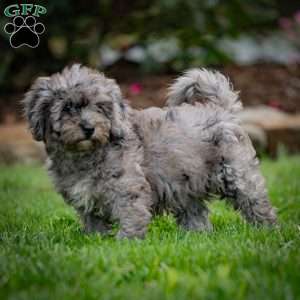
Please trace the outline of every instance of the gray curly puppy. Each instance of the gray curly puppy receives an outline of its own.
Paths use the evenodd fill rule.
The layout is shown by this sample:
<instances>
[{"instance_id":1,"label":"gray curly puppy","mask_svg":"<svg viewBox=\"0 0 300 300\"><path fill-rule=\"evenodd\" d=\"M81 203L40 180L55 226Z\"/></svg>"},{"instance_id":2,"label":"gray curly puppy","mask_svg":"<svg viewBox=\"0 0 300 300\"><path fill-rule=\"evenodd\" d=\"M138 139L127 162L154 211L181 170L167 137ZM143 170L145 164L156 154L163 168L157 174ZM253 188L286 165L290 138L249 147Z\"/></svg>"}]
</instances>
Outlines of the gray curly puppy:
<instances>
[{"instance_id":1,"label":"gray curly puppy","mask_svg":"<svg viewBox=\"0 0 300 300\"><path fill-rule=\"evenodd\" d=\"M114 81L95 71L77 64L49 77L42 77L37 79L24 99L25 111L34 138L39 141L44 141L48 156L48 168L57 190L78 212L83 222L86 232L96 232L107 233L115 220L120 223L119 238L143 237L152 216L166 211L171 212L182 227L188 230L202 231L211 229L206 202L215 194L221 195L243 214L247 220L253 223L275 224L276 220L275 212L268 199L264 180L260 172L255 152L247 135L241 127L235 113L242 108L237 93L232 90L229 82L221 73L198 69L190 70L176 80L170 88L166 109L152 108L139 111L131 108L123 101L119 87Z\"/></svg>"}]
</instances>

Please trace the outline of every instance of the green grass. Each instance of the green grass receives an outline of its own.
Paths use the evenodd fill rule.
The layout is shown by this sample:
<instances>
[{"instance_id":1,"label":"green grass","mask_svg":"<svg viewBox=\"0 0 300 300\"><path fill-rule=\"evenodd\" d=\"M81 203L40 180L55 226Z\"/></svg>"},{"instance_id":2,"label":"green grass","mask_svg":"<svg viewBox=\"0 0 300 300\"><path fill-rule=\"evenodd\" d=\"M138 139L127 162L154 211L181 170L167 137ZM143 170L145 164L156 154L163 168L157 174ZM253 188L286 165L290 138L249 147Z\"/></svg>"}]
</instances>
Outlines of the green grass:
<instances>
[{"instance_id":1,"label":"green grass","mask_svg":"<svg viewBox=\"0 0 300 300\"><path fill-rule=\"evenodd\" d=\"M273 204L278 208L280 227L272 229L264 228L255 228L245 223L240 216L222 202L216 202L211 206L214 229L213 233L187 233L179 230L171 217L161 217L152 221L146 240L118 241L113 238L103 238L98 235L85 236L81 233L79 221L71 208L65 205L61 198L53 190L45 171L40 167L17 166L0 168L0 299L131 299L256 299L300 299L300 157L282 157L276 163L265 159L262 164L262 170L266 177Z\"/></svg>"}]
</instances>

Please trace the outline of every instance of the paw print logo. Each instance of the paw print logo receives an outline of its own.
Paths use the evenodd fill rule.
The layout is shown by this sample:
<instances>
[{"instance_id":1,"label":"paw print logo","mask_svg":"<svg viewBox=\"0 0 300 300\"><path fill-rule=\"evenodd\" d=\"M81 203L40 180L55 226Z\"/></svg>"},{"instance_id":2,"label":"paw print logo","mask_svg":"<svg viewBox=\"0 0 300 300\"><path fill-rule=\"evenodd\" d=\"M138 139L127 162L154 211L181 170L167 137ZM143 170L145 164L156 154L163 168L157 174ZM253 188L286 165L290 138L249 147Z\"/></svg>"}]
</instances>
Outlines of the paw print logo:
<instances>
[{"instance_id":1,"label":"paw print logo","mask_svg":"<svg viewBox=\"0 0 300 300\"><path fill-rule=\"evenodd\" d=\"M36 18L32 16L28 16L25 18L21 16L16 16L11 23L7 23L4 28L5 32L10 35L10 43L11 47L16 48L23 46L27 46L31 48L35 48L38 47L40 40L39 36L45 31L45 26L40 22L36 22Z\"/></svg>"}]
</instances>

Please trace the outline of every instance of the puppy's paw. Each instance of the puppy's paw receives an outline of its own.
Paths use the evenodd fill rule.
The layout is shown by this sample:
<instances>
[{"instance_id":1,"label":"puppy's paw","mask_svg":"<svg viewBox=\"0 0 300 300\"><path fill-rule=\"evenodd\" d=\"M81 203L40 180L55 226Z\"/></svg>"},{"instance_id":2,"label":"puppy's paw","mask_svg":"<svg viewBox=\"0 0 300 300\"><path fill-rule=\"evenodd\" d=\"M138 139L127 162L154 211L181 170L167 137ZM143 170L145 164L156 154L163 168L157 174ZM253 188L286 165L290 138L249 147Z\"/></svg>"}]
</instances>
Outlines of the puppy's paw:
<instances>
[{"instance_id":1,"label":"puppy's paw","mask_svg":"<svg viewBox=\"0 0 300 300\"><path fill-rule=\"evenodd\" d=\"M121 230L117 233L116 237L118 240L129 239L143 239L145 235L143 232L143 234L139 233L129 233L122 230Z\"/></svg>"},{"instance_id":2,"label":"puppy's paw","mask_svg":"<svg viewBox=\"0 0 300 300\"><path fill-rule=\"evenodd\" d=\"M213 225L208 221L204 223L199 222L195 223L190 223L182 225L181 225L184 230L198 232L213 232Z\"/></svg>"}]
</instances>

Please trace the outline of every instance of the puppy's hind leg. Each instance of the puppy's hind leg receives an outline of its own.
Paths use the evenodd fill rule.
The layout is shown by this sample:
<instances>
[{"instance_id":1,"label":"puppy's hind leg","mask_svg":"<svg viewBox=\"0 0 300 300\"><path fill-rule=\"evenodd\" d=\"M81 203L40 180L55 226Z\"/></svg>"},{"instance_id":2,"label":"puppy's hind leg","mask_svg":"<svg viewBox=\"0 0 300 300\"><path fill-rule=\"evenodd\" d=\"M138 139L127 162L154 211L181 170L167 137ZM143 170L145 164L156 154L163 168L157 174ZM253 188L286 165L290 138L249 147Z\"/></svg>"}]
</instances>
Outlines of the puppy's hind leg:
<instances>
[{"instance_id":1,"label":"puppy's hind leg","mask_svg":"<svg viewBox=\"0 0 300 300\"><path fill-rule=\"evenodd\" d=\"M276 223L276 215L275 210L272 206L268 198L264 179L259 169L259 163L256 157L255 151L248 136L243 131L240 127L236 126L234 129L226 132L221 143L221 148L223 160L221 164L220 172L218 176L221 180L221 189L222 193L235 209L239 210L248 221L255 224L265 224L272 225Z\"/></svg>"},{"instance_id":2,"label":"puppy's hind leg","mask_svg":"<svg viewBox=\"0 0 300 300\"><path fill-rule=\"evenodd\" d=\"M190 200L189 200L188 204L185 210L180 210L176 215L176 220L178 224L179 225L184 229L190 231L212 231L213 228L211 222L210 224L209 215L209 211L205 204L206 203L201 202L197 199L192 199Z\"/></svg>"}]
</instances>

